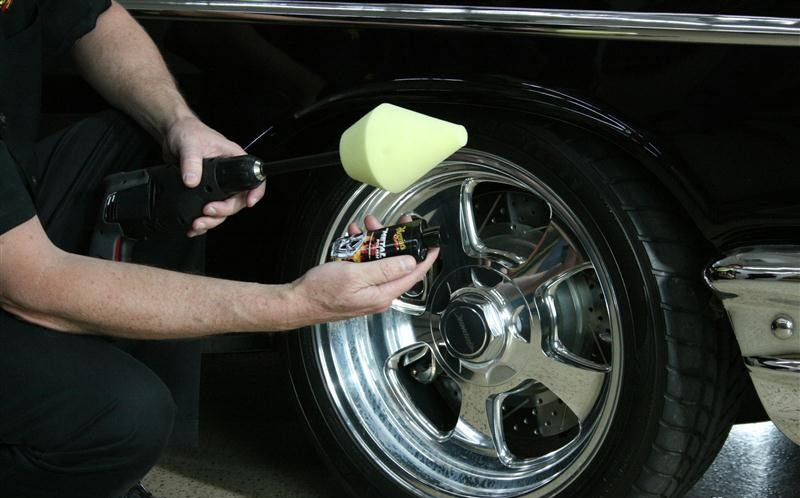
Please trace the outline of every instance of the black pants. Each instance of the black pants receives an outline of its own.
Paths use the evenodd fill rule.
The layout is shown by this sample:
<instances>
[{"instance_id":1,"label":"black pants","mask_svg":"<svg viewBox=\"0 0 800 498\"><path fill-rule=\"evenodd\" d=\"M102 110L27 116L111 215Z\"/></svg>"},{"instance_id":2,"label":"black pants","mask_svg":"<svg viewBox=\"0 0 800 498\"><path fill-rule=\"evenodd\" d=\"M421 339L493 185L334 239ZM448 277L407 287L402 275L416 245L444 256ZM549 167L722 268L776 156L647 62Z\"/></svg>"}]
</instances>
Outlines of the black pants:
<instances>
[{"instance_id":1,"label":"black pants","mask_svg":"<svg viewBox=\"0 0 800 498\"><path fill-rule=\"evenodd\" d=\"M21 321L0 310L0 498L118 498L152 467L167 443L192 444L196 442L200 349L198 341L127 341L59 333ZM39 166L36 199L37 213L51 240L63 250L85 254L100 204L102 179L109 173L157 164L157 149L151 139L120 114L108 111L42 141L37 148ZM179 237L172 241L136 244L135 261L194 273L201 270L204 257L201 241Z\"/></svg>"}]
</instances>

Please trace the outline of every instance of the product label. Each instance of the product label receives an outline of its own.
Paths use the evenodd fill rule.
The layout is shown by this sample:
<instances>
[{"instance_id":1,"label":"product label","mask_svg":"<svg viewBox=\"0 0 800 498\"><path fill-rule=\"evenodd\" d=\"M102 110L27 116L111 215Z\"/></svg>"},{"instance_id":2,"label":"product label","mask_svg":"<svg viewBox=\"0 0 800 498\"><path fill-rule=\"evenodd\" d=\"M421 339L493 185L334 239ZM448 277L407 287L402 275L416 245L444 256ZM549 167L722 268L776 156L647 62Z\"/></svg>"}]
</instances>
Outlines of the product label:
<instances>
[{"instance_id":1,"label":"product label","mask_svg":"<svg viewBox=\"0 0 800 498\"><path fill-rule=\"evenodd\" d=\"M409 254L415 257L418 261L424 258L424 249L420 249L421 242L417 237L419 230L417 224L412 223L405 225L396 225L351 236L346 236L333 241L330 251L330 260L364 262L382 259L388 257L405 254Z\"/></svg>"},{"instance_id":2,"label":"product label","mask_svg":"<svg viewBox=\"0 0 800 498\"><path fill-rule=\"evenodd\" d=\"M334 241L331 247L330 256L332 260L352 260L356 255L360 256L360 252L367 239L367 233L363 233L351 236L339 238Z\"/></svg>"},{"instance_id":3,"label":"product label","mask_svg":"<svg viewBox=\"0 0 800 498\"><path fill-rule=\"evenodd\" d=\"M405 250L406 246L404 237L404 233L407 227L401 226L396 229L396 230L393 236L393 240L396 250Z\"/></svg>"},{"instance_id":4,"label":"product label","mask_svg":"<svg viewBox=\"0 0 800 498\"><path fill-rule=\"evenodd\" d=\"M332 260L339 260L359 262L371 261L387 257L386 246L388 231L387 227L378 232L369 232L341 238L334 241L331 247L330 256Z\"/></svg>"},{"instance_id":5,"label":"product label","mask_svg":"<svg viewBox=\"0 0 800 498\"><path fill-rule=\"evenodd\" d=\"M380 259L386 257L386 244L388 229L381 230L379 238L375 248L374 249L374 259Z\"/></svg>"}]
</instances>

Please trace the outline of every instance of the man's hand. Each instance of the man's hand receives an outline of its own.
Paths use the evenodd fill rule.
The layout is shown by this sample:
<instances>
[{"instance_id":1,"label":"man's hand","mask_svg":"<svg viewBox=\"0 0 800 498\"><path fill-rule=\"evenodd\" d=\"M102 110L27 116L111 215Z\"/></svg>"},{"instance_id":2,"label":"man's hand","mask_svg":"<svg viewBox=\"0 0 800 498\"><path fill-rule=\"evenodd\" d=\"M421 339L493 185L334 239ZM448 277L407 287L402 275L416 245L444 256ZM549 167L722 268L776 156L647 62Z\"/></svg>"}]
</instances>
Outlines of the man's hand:
<instances>
[{"instance_id":1,"label":"man's hand","mask_svg":"<svg viewBox=\"0 0 800 498\"><path fill-rule=\"evenodd\" d=\"M203 123L193 115L180 118L170 125L164 137L163 152L167 159L179 158L183 181L187 187L195 187L199 184L202 174L202 162L204 158L218 156L236 156L245 154L244 150L238 145ZM190 237L200 235L222 223L227 217L236 213L245 207L253 207L264 195L266 186L262 183L258 188L231 197L223 201L211 202L203 207L204 216L194 219L191 230L186 234Z\"/></svg>"},{"instance_id":2,"label":"man's hand","mask_svg":"<svg viewBox=\"0 0 800 498\"><path fill-rule=\"evenodd\" d=\"M313 268L291 285L297 297L298 301L306 305L300 320L313 317L316 322L323 322L339 320L385 311L390 306L392 301L408 290L423 278L434 262L439 252L439 248L432 248L423 262L417 263L412 256L397 256L366 263L330 262ZM366 230L377 230L382 226L372 215L365 219ZM350 234L358 233L359 229L354 223L347 228ZM401 222L411 221L404 217Z\"/></svg>"},{"instance_id":3,"label":"man's hand","mask_svg":"<svg viewBox=\"0 0 800 498\"><path fill-rule=\"evenodd\" d=\"M163 150L168 158L180 159L184 183L190 187L196 186L202 177L202 158L223 155L243 155L243 149L201 122L191 111L179 91L159 51L147 33L117 2L112 0L110 7L98 17L95 28L76 41L71 51L82 74L93 87L113 105L129 114L163 145ZM203 234L246 206L253 206L264 194L264 185L223 201L210 203L204 206L203 215L196 219L187 235L192 236Z\"/></svg>"}]
</instances>

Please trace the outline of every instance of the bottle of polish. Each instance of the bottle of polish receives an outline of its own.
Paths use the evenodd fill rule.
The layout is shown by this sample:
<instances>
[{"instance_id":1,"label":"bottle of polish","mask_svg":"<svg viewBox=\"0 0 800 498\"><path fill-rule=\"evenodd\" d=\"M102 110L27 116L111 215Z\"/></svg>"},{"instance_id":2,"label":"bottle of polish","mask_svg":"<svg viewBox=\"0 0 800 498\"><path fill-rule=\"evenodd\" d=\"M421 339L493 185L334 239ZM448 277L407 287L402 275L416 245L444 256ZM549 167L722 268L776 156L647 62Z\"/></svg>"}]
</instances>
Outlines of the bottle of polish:
<instances>
[{"instance_id":1,"label":"bottle of polish","mask_svg":"<svg viewBox=\"0 0 800 498\"><path fill-rule=\"evenodd\" d=\"M400 255L411 255L419 262L424 260L429 248L440 246L440 236L439 227L428 227L425 219L418 219L411 222L386 227L373 231L369 231L354 235L342 237L333 241L330 250L330 261L367 262Z\"/></svg>"}]
</instances>

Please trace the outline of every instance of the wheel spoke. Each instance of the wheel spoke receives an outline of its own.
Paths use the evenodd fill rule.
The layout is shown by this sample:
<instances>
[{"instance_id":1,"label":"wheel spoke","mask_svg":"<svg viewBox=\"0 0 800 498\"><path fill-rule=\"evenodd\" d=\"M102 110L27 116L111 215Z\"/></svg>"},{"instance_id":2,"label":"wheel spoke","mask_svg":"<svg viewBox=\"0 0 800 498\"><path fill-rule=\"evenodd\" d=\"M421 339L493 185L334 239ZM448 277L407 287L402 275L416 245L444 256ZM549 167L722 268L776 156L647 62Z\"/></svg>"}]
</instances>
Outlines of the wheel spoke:
<instances>
[{"instance_id":1,"label":"wheel spoke","mask_svg":"<svg viewBox=\"0 0 800 498\"><path fill-rule=\"evenodd\" d=\"M403 296L394 300L391 305L392 309L401 313L412 316L420 316L424 314L426 310L426 304L420 299L412 299ZM420 295L425 296L427 295L427 289Z\"/></svg>"},{"instance_id":2,"label":"wheel spoke","mask_svg":"<svg viewBox=\"0 0 800 498\"><path fill-rule=\"evenodd\" d=\"M529 258L529 268L536 272L542 272L557 268L567 269L583 261L582 257L574 249L574 244L555 223L551 222L547 227L544 232Z\"/></svg>"},{"instance_id":3,"label":"wheel spoke","mask_svg":"<svg viewBox=\"0 0 800 498\"><path fill-rule=\"evenodd\" d=\"M580 273L592 269L591 263L576 263L579 259L569 255L564 262L539 274L515 279L527 296L533 290L538 315L531 326L531 334L529 343L515 347L516 359L515 363L525 365L524 372L525 377L536 380L549 389L565 403L581 421L585 420L601 392L607 369L569 353L562 348L554 347L558 337L554 330L556 307L553 292L560 284Z\"/></svg>"},{"instance_id":4,"label":"wheel spoke","mask_svg":"<svg viewBox=\"0 0 800 498\"><path fill-rule=\"evenodd\" d=\"M588 271L594 272L593 265L589 263L582 263L565 269L557 268L554 276L546 281L541 283L535 291L534 302L539 314L542 333L542 345L545 351L552 355L558 356L561 361L576 366L601 371L608 371L610 368L596 333L591 329L591 325L585 323L586 304L580 301L569 303L580 291L580 286L570 288L571 280ZM569 336L590 337L600 356L601 363L587 359L572 352L564 343L564 338ZM560 286L565 286L570 299L566 299L566 309L561 308L559 298ZM602 304L590 303L594 306L602 307ZM565 327L564 322L570 324Z\"/></svg>"},{"instance_id":5,"label":"wheel spoke","mask_svg":"<svg viewBox=\"0 0 800 498\"><path fill-rule=\"evenodd\" d=\"M391 355L386 363L386 367L391 370L405 369L416 381L425 384L431 383L441 372L441 368L436 359L431 347L424 343L417 343L399 350Z\"/></svg>"},{"instance_id":6,"label":"wheel spoke","mask_svg":"<svg viewBox=\"0 0 800 498\"><path fill-rule=\"evenodd\" d=\"M435 320L439 318L426 312L419 314L408 314L398 310L393 309L379 316L383 323L375 325L382 326L384 330L392 329L392 333L384 335L386 342L386 350L390 358L399 351L410 346L421 343L428 344L432 344L433 340L431 333L431 319Z\"/></svg>"},{"instance_id":7,"label":"wheel spoke","mask_svg":"<svg viewBox=\"0 0 800 498\"><path fill-rule=\"evenodd\" d=\"M515 283L522 289L525 294L531 294L541 285L559 275L570 271L577 266L584 264L585 259L575 248L572 241L552 222L546 228L530 255L524 267L519 269L514 277Z\"/></svg>"},{"instance_id":8,"label":"wheel spoke","mask_svg":"<svg viewBox=\"0 0 800 498\"><path fill-rule=\"evenodd\" d=\"M525 366L524 377L538 381L553 392L557 396L572 410L582 423L586 419L601 392L606 374L600 371L569 364L547 355L541 347L539 339L540 333L534 333L532 342L525 347L516 348L525 356L524 362Z\"/></svg>"},{"instance_id":9,"label":"wheel spoke","mask_svg":"<svg viewBox=\"0 0 800 498\"><path fill-rule=\"evenodd\" d=\"M526 258L507 251L491 248L485 245L479 235L479 229L474 214L474 205L473 196L475 187L481 182L474 179L469 179L462 183L459 198L459 224L461 236L462 249L467 256L477 259L494 261L504 268L511 269L517 268L525 263Z\"/></svg>"},{"instance_id":10,"label":"wheel spoke","mask_svg":"<svg viewBox=\"0 0 800 498\"><path fill-rule=\"evenodd\" d=\"M460 383L461 391L461 404L458 424L456 428L456 434L468 443L482 448L496 454L499 446L496 442L496 438L501 432L498 424L502 421L496 420L494 409L494 394L489 388L467 383Z\"/></svg>"},{"instance_id":11,"label":"wheel spoke","mask_svg":"<svg viewBox=\"0 0 800 498\"><path fill-rule=\"evenodd\" d=\"M510 287L509 291L504 293L509 296L514 296L509 299L509 306L513 309L526 309L534 304L541 310L544 305L542 299L538 297L548 284L556 279L568 278L572 275L591 267L591 263L584 263L579 253L570 247L563 250L560 263L539 272L531 272L512 276L513 285L500 284L501 290ZM550 257L542 251L537 258L530 260L541 268L541 263ZM512 289L519 289L522 295L515 295ZM552 245L548 253L553 251Z\"/></svg>"}]
</instances>

